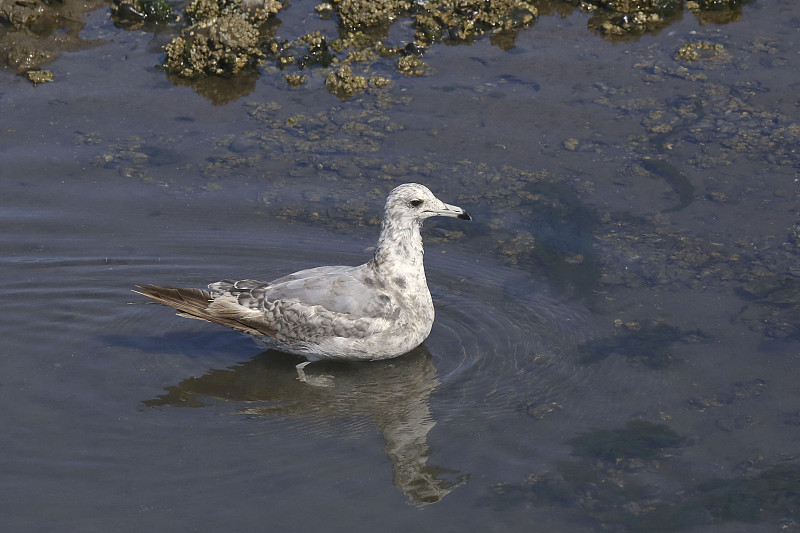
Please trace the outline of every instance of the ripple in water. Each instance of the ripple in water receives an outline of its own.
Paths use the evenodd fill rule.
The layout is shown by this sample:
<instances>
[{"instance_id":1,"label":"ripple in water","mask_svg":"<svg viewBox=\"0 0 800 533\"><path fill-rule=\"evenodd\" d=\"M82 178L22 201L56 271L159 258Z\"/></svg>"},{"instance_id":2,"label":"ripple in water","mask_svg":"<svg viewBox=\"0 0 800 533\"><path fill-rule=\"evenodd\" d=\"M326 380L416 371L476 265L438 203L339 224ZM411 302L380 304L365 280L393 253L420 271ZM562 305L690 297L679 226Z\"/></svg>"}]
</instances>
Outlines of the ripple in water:
<instances>
[{"instance_id":1,"label":"ripple in water","mask_svg":"<svg viewBox=\"0 0 800 533\"><path fill-rule=\"evenodd\" d=\"M576 348L579 343L592 336L595 330L589 313L579 303L562 301L548 293L545 287L532 284L524 273L515 269L493 265L481 268L473 264L469 270L470 282L450 278L433 268L430 277L442 284L435 287L434 299L437 304L437 321L426 345L433 354L442 384L437 390L437 417L468 420L476 416L484 418L524 406L556 403L578 385L582 374L576 371ZM454 264L447 264L447 272L452 272L458 267ZM459 258L451 258L447 263L457 263Z\"/></svg>"},{"instance_id":2,"label":"ripple in water","mask_svg":"<svg viewBox=\"0 0 800 533\"><path fill-rule=\"evenodd\" d=\"M510 269L489 268L484 271L471 265L469 283L450 274L458 266L470 266L463 258L449 257L446 262L437 261L430 271L438 316L433 332L423 346L397 359L367 363L318 361L305 368L314 386L298 381L295 366L302 358L273 351L262 352L251 360L186 379L165 389L165 394L145 401L143 405L198 407L216 403L214 399L236 403L235 411L246 416L301 420L317 433L350 436L376 427L385 438L384 451L393 463L394 484L407 495L410 504L421 505L437 502L468 480L468 475L427 463L431 453L426 437L438 421L457 419L461 421L488 417L534 403L555 402L577 383L574 367L576 342L582 339L586 320L579 308L567 305L524 282L524 274Z\"/></svg>"},{"instance_id":3,"label":"ripple in water","mask_svg":"<svg viewBox=\"0 0 800 533\"><path fill-rule=\"evenodd\" d=\"M45 327L52 323L68 324L71 338L92 337L110 345L167 357L141 359L140 365L170 365L171 353L191 356L192 369L223 365L165 387L164 393L144 400L145 409L158 406L225 406L249 418L278 420L326 435L357 435L377 428L386 443L381 447L393 465L393 483L413 505L433 504L467 482L469 474L435 464L444 461L429 448L428 435L437 422L484 419L532 404L542 405L559 400L580 384L574 367L576 344L587 336L587 314L579 306L557 300L542 287L531 283L526 273L451 253L428 257L428 274L438 316L432 333L423 346L395 360L366 363L316 362L305 370L323 386L311 386L297 381L295 366L301 359L274 351L264 352L237 364L222 363L251 346L245 337L207 325L170 318L169 310L155 306L123 304L136 300L128 291L133 283L152 281L190 285L224 276L232 266L204 262L213 255L207 248L185 249L179 257L114 259L72 256L67 252L44 258L15 258L16 273L26 276L25 299L17 299L17 314L29 316L40 341L57 346L63 333ZM318 259L319 247L305 245L298 253L296 241L293 247L282 245L272 250L260 248L258 256L236 259L241 276L263 268L265 256L275 276L299 266L312 255ZM109 363L97 360L91 370L101 376ZM218 257L228 257L218 242L212 244ZM180 367L168 366L169 373L180 372ZM338 257L342 264L358 262ZM240 248L234 243L227 243L231 251ZM186 356L174 358L187 364Z\"/></svg>"}]
</instances>

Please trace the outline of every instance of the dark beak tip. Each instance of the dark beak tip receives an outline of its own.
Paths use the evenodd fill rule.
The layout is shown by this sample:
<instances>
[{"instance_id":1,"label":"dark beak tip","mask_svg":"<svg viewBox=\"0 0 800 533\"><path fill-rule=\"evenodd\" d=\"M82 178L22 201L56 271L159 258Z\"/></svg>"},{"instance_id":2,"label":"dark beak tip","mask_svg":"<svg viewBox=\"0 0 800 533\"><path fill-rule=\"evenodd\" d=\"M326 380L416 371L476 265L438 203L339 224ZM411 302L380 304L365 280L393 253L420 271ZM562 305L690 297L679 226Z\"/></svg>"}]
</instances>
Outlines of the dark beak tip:
<instances>
[{"instance_id":1,"label":"dark beak tip","mask_svg":"<svg viewBox=\"0 0 800 533\"><path fill-rule=\"evenodd\" d=\"M457 218L464 220L470 221L473 219L472 218L468 212L464 211L463 213L459 214Z\"/></svg>"}]
</instances>

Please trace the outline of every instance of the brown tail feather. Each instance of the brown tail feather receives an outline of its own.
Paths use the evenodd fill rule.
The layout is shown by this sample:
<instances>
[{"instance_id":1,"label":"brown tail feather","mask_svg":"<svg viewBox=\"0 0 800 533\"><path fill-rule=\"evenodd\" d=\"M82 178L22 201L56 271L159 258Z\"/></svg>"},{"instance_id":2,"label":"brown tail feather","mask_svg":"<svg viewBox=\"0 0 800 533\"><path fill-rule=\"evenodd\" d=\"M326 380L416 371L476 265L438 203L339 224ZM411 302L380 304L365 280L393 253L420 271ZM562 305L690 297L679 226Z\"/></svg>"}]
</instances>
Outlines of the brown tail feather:
<instances>
[{"instance_id":1,"label":"brown tail feather","mask_svg":"<svg viewBox=\"0 0 800 533\"><path fill-rule=\"evenodd\" d=\"M256 329L231 318L213 315L208 312L208 307L212 299L210 294L207 290L192 288L173 288L154 285L137 286L133 292L149 298L161 304L172 307L177 310L180 315L216 323L252 334L264 334Z\"/></svg>"}]
</instances>

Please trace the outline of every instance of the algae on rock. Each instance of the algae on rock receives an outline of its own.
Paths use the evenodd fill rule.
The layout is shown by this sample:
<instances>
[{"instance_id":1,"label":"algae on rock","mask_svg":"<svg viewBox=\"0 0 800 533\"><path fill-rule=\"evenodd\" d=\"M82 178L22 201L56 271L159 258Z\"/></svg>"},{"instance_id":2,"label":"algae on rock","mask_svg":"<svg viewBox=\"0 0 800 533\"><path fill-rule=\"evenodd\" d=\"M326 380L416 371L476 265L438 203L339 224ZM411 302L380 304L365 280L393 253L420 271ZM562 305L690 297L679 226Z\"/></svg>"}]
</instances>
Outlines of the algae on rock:
<instances>
[{"instance_id":1,"label":"algae on rock","mask_svg":"<svg viewBox=\"0 0 800 533\"><path fill-rule=\"evenodd\" d=\"M265 39L262 30L262 23L276 13L283 6L278 2L268 0L255 4L241 0L194 0L186 9L186 15L191 24L182 30L180 35L166 45L165 67L170 72L186 78L196 78L205 75L231 76L237 74L243 70L256 67L266 56L260 47Z\"/></svg>"}]
</instances>

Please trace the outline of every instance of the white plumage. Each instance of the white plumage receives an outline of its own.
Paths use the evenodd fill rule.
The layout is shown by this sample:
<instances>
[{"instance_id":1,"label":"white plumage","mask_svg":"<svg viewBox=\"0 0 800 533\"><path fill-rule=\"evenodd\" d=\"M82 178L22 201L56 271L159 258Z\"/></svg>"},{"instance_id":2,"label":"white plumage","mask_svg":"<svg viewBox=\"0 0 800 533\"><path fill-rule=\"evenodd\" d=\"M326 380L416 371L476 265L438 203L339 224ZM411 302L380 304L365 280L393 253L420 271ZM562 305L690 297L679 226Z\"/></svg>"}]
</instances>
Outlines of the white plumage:
<instances>
[{"instance_id":1,"label":"white plumage","mask_svg":"<svg viewBox=\"0 0 800 533\"><path fill-rule=\"evenodd\" d=\"M252 280L225 280L209 284L209 290L171 288L152 285L137 287L136 292L178 310L180 315L219 323L253 335L260 343L279 350L304 356L310 361L322 359L373 360L392 358L408 352L421 344L430 333L434 319L434 308L425 276L420 228L424 219L434 216L447 216L470 220L470 215L461 208L441 202L424 186L412 183L398 186L388 195L380 236L373 258L361 266L325 266L304 270L267 282Z\"/></svg>"}]
</instances>

